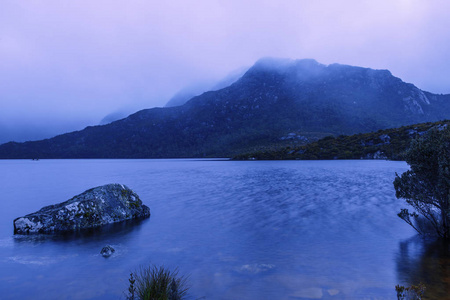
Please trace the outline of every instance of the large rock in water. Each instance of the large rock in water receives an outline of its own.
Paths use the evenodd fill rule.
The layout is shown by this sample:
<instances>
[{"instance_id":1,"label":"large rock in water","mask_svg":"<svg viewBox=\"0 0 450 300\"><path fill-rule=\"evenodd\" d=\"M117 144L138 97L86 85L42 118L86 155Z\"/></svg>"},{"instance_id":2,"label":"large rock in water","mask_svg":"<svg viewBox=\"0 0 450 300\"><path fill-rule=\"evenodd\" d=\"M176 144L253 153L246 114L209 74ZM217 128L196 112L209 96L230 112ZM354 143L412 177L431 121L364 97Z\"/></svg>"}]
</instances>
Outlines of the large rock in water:
<instances>
[{"instance_id":1,"label":"large rock in water","mask_svg":"<svg viewBox=\"0 0 450 300\"><path fill-rule=\"evenodd\" d=\"M50 233L72 231L98 227L104 225L131 219L146 218L150 216L150 209L144 205L137 194L124 185L118 184L109 184L85 191L85 192L59 204L47 206L34 213L14 219L14 234Z\"/></svg>"}]
</instances>

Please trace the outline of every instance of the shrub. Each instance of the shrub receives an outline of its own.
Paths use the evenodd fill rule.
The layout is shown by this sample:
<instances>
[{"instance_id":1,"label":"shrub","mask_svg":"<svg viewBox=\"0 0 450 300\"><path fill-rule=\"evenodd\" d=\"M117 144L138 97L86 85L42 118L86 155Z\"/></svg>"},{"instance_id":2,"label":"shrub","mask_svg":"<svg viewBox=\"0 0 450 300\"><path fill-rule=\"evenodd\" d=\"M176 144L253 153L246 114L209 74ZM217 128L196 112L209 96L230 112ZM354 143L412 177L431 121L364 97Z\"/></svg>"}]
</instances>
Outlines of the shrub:
<instances>
[{"instance_id":1,"label":"shrub","mask_svg":"<svg viewBox=\"0 0 450 300\"><path fill-rule=\"evenodd\" d=\"M450 239L450 126L444 126L430 130L426 135L413 141L410 148L406 154L406 161L410 166L410 170L404 173L400 176L397 175L394 184L397 198L403 198L410 206L414 208L414 212L409 212L408 209L402 209L398 216L405 221L421 234L427 234L432 233L446 239Z\"/></svg>"},{"instance_id":2,"label":"shrub","mask_svg":"<svg viewBox=\"0 0 450 300\"><path fill-rule=\"evenodd\" d=\"M186 298L188 288L186 284L186 278L178 275L178 270L171 271L163 267L150 266L148 267L142 267L137 271L130 274L128 293L127 300L181 300Z\"/></svg>"},{"instance_id":3,"label":"shrub","mask_svg":"<svg viewBox=\"0 0 450 300\"><path fill-rule=\"evenodd\" d=\"M417 286L413 285L409 287L406 287L398 285L395 287L397 294L397 299L400 300L419 300L423 299L423 296L425 292L426 286L421 283L417 285Z\"/></svg>"}]
</instances>

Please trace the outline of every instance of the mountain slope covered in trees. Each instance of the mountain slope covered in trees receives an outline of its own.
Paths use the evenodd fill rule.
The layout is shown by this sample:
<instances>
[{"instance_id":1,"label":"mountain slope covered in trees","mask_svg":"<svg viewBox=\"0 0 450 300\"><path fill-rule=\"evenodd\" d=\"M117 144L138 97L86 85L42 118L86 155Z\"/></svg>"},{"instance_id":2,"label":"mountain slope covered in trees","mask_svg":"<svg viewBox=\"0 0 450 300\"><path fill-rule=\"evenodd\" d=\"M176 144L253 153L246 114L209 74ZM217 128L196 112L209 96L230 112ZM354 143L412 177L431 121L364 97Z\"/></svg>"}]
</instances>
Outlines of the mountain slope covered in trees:
<instances>
[{"instance_id":1,"label":"mountain slope covered in trees","mask_svg":"<svg viewBox=\"0 0 450 300\"><path fill-rule=\"evenodd\" d=\"M441 120L450 118L450 95L438 95L422 91L413 85L404 82L386 70L378 70L335 64L326 66L310 60L261 59L237 81L228 87L215 91L207 92L193 98L181 106L142 110L124 119L102 126L87 127L83 130L60 135L53 138L39 141L20 143L13 142L0 145L0 158L162 158L185 157L227 157L268 147L305 144L327 136L360 133L424 122Z\"/></svg>"},{"instance_id":2,"label":"mountain slope covered in trees","mask_svg":"<svg viewBox=\"0 0 450 300\"><path fill-rule=\"evenodd\" d=\"M348 136L343 135L338 137L330 136L324 138L306 145L300 146L289 146L275 147L258 151L236 155L233 159L238 160L292 160L296 159L305 160L356 159L379 159L404 160L405 156L405 152L410 146L412 140L425 134L432 128L442 129L450 126L450 119L445 121L417 124L367 133L359 134Z\"/></svg>"}]
</instances>

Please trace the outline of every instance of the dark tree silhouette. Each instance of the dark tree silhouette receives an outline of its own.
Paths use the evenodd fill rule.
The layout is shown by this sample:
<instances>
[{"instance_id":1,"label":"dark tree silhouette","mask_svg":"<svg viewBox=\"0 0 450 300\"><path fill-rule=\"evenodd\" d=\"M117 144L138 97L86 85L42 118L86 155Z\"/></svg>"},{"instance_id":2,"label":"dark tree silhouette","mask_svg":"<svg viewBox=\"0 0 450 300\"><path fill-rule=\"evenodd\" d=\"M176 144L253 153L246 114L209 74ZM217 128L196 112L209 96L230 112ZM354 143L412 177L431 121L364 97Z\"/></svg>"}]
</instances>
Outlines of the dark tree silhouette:
<instances>
[{"instance_id":1,"label":"dark tree silhouette","mask_svg":"<svg viewBox=\"0 0 450 300\"><path fill-rule=\"evenodd\" d=\"M406 162L410 165L410 169L399 177L397 173L394 183L397 198L403 198L415 210L409 213L408 209L402 209L398 216L405 221L421 234L434 234L450 240L450 126L440 126L429 131L424 135L413 141L410 148L406 154Z\"/></svg>"}]
</instances>

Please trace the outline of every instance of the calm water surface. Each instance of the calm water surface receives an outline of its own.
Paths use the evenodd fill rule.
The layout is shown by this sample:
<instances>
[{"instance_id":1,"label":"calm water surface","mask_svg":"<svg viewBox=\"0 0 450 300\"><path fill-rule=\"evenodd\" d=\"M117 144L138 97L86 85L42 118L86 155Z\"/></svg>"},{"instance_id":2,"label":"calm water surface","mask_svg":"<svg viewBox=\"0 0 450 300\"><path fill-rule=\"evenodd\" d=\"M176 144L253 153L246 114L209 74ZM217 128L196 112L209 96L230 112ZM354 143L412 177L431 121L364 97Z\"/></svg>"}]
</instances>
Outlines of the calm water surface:
<instances>
[{"instance_id":1,"label":"calm water surface","mask_svg":"<svg viewBox=\"0 0 450 300\"><path fill-rule=\"evenodd\" d=\"M417 238L413 230L395 215L404 204L396 199L392 183L396 173L408 170L405 162L369 161L263 161L241 162L205 160L4 160L0 162L0 283L1 299L125 299L129 273L143 265L156 264L179 269L180 273L189 275L191 299L396 299L394 288L396 284L410 284L422 281L432 287L441 299L448 292L450 271L448 253L438 245ZM108 183L123 183L136 191L151 210L151 218L135 224L121 224L83 235L60 237L36 236L13 236L13 219L38 210L43 206L64 201L90 188ZM105 244L112 244L118 251L106 260L98 253Z\"/></svg>"}]
</instances>

